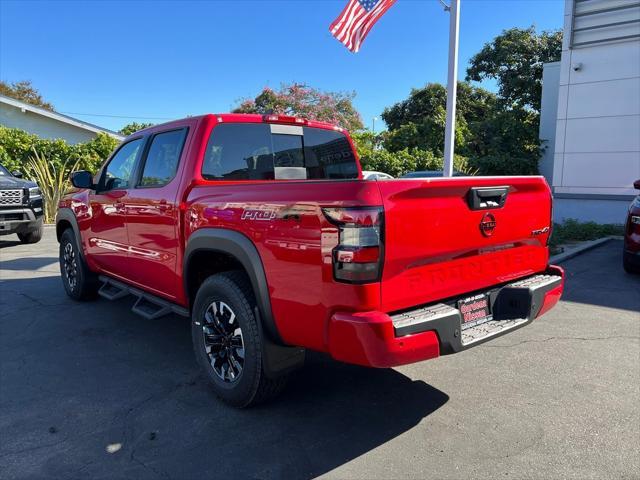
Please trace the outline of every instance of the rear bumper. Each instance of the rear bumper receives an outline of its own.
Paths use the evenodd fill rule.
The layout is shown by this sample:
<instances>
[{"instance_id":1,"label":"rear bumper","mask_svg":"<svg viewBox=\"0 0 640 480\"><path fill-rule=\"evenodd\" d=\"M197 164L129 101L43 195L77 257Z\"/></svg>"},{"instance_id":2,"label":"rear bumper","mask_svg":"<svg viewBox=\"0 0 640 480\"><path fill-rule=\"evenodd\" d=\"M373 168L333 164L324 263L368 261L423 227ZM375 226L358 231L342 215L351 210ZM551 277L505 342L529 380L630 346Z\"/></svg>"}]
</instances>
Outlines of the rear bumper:
<instances>
[{"instance_id":1,"label":"rear bumper","mask_svg":"<svg viewBox=\"0 0 640 480\"><path fill-rule=\"evenodd\" d=\"M624 252L625 260L626 262L634 266L635 267L640 268L640 251L626 250L626 248Z\"/></svg>"},{"instance_id":2,"label":"rear bumper","mask_svg":"<svg viewBox=\"0 0 640 480\"><path fill-rule=\"evenodd\" d=\"M461 313L456 307L457 298L391 315L381 312L337 313L332 316L329 327L329 352L334 359L349 363L382 368L412 363L462 351L526 325L552 308L560 299L564 284L564 271L559 267L551 265L545 273L480 292L471 293L463 297L478 293L487 293L491 307L492 320L471 328L461 329Z\"/></svg>"}]
</instances>

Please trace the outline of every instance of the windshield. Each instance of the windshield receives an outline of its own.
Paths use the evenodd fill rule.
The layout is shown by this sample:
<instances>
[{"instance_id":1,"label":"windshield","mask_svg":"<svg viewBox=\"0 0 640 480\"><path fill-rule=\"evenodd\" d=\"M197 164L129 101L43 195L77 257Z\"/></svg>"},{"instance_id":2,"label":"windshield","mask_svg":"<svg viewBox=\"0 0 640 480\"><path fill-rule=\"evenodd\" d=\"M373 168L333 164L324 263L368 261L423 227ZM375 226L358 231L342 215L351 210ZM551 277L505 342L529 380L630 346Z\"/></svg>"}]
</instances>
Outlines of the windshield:
<instances>
[{"instance_id":1,"label":"windshield","mask_svg":"<svg viewBox=\"0 0 640 480\"><path fill-rule=\"evenodd\" d=\"M6 168L0 164L0 176L11 176L7 169Z\"/></svg>"}]
</instances>

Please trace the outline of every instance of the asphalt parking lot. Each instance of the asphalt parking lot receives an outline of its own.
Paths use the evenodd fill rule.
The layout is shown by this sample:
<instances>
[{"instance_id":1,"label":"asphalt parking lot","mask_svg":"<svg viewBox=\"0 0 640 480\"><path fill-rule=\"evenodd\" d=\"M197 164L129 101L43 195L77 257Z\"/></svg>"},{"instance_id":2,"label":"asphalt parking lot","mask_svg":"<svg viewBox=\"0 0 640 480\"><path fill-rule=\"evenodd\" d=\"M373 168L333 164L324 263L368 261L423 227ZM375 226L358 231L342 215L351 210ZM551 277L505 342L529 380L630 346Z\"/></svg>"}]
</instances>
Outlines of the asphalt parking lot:
<instances>
[{"instance_id":1,"label":"asphalt parking lot","mask_svg":"<svg viewBox=\"0 0 640 480\"><path fill-rule=\"evenodd\" d=\"M60 282L54 231L48 228L43 242L25 247L7 236L0 240L0 479L53 478L157 478L166 479L219 478L461 478L640 478L640 278L625 274L621 267L621 241L612 241L564 264L568 277L563 301L549 314L525 328L463 353L396 369L374 370L336 363L320 355L309 355L306 367L296 375L281 398L274 403L246 411L233 410L218 402L198 371L191 350L189 322L176 316L148 322L130 312L131 301L75 303L66 297Z\"/></svg>"}]
</instances>

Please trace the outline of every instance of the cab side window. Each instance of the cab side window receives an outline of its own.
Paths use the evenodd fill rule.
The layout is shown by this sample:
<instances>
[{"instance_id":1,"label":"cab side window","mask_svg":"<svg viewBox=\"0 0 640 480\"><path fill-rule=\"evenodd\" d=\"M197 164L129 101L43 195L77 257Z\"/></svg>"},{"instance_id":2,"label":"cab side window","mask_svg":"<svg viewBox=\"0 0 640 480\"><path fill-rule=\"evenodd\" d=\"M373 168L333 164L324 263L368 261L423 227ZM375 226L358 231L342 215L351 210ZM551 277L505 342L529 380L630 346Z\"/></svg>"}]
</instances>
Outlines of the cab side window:
<instances>
[{"instance_id":1,"label":"cab side window","mask_svg":"<svg viewBox=\"0 0 640 480\"><path fill-rule=\"evenodd\" d=\"M100 181L99 190L104 191L129 188L133 173L136 161L143 145L143 139L139 138L131 141L122 146L114 155L106 167L103 173Z\"/></svg>"},{"instance_id":2,"label":"cab side window","mask_svg":"<svg viewBox=\"0 0 640 480\"><path fill-rule=\"evenodd\" d=\"M156 134L153 138L147 154L139 186L144 187L160 187L169 183L175 176L185 141L187 129L180 129Z\"/></svg>"}]
</instances>

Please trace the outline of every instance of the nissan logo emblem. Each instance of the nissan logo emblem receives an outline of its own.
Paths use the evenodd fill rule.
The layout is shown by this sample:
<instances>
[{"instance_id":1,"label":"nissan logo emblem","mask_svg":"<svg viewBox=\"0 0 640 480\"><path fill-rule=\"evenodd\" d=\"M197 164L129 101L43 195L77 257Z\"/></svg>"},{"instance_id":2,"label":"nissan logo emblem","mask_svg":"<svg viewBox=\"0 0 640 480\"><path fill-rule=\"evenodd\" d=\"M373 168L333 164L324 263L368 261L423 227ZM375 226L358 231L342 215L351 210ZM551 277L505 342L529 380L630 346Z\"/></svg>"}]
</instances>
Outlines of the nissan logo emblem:
<instances>
[{"instance_id":1,"label":"nissan logo emblem","mask_svg":"<svg viewBox=\"0 0 640 480\"><path fill-rule=\"evenodd\" d=\"M485 213L482 218L480 224L480 230L484 236L489 237L493 235L496 225L496 221L494 216L490 213Z\"/></svg>"}]
</instances>

